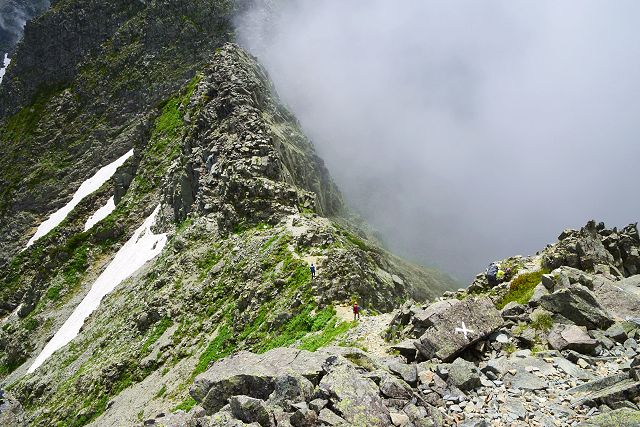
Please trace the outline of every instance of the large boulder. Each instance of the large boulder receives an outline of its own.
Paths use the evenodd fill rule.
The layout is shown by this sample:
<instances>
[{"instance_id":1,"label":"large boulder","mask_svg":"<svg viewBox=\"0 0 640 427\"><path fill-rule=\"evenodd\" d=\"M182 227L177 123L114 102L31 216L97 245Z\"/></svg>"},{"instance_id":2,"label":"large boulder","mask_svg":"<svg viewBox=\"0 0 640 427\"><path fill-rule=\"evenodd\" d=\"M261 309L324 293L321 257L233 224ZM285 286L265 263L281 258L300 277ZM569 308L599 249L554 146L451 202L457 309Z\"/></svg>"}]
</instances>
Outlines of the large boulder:
<instances>
[{"instance_id":1,"label":"large boulder","mask_svg":"<svg viewBox=\"0 0 640 427\"><path fill-rule=\"evenodd\" d=\"M262 427L271 427L276 425L272 415L268 409L264 401L246 396L232 396L229 401L231 412L234 417L246 423L252 423L257 422Z\"/></svg>"},{"instance_id":2,"label":"large boulder","mask_svg":"<svg viewBox=\"0 0 640 427\"><path fill-rule=\"evenodd\" d=\"M593 353L599 342L589 336L585 327L574 325L555 324L548 335L548 339L549 343L552 348L560 351L565 350L573 350L583 354L589 354Z\"/></svg>"},{"instance_id":3,"label":"large boulder","mask_svg":"<svg viewBox=\"0 0 640 427\"><path fill-rule=\"evenodd\" d=\"M323 371L323 365L330 355L321 351L311 353L306 351L290 348L278 348L262 354L256 354L248 352L242 352L216 362L205 372L197 376L190 390L191 395L209 414L214 413L227 404L231 396L242 395L265 400L276 390L276 379L285 377L298 375L304 377L312 383L317 384Z\"/></svg>"},{"instance_id":4,"label":"large boulder","mask_svg":"<svg viewBox=\"0 0 640 427\"><path fill-rule=\"evenodd\" d=\"M320 383L320 388L330 396L335 411L351 425L366 426L391 426L389 411L380 396L378 387L375 382L367 378L363 378L356 368L347 364L339 364L333 367L328 374L323 377Z\"/></svg>"},{"instance_id":5,"label":"large boulder","mask_svg":"<svg viewBox=\"0 0 640 427\"><path fill-rule=\"evenodd\" d=\"M480 370L472 363L458 357L452 364L447 365L448 375L447 382L464 391L472 390L481 386Z\"/></svg>"},{"instance_id":6,"label":"large boulder","mask_svg":"<svg viewBox=\"0 0 640 427\"><path fill-rule=\"evenodd\" d=\"M640 317L640 275L636 275L622 280L613 282L602 278L593 280L593 292L602 306L615 317L620 320L636 317Z\"/></svg>"},{"instance_id":7,"label":"large boulder","mask_svg":"<svg viewBox=\"0 0 640 427\"><path fill-rule=\"evenodd\" d=\"M503 325L503 320L499 311L495 308L490 299L484 297L475 299L470 297L464 300L451 299L436 302L421 313L418 321L426 327L426 331L415 343L418 350L425 359L437 358L444 361L451 361L464 350L476 342L488 336Z\"/></svg>"},{"instance_id":8,"label":"large boulder","mask_svg":"<svg viewBox=\"0 0 640 427\"><path fill-rule=\"evenodd\" d=\"M584 326L590 329L605 329L613 323L610 314L604 309L590 290L583 286L577 284L567 288L558 290L551 294L542 296L539 301L541 307L551 312L559 315L573 322L577 325Z\"/></svg>"}]
</instances>

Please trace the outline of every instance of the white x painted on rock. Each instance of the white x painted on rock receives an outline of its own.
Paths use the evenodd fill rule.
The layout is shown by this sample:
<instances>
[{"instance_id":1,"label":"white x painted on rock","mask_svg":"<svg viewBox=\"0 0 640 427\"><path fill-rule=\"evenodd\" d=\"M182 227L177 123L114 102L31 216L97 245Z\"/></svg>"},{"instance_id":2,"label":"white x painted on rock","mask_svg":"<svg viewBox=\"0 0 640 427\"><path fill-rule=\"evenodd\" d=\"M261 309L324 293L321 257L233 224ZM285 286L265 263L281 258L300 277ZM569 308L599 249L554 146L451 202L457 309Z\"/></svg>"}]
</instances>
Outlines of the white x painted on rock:
<instances>
[{"instance_id":1,"label":"white x painted on rock","mask_svg":"<svg viewBox=\"0 0 640 427\"><path fill-rule=\"evenodd\" d=\"M463 333L465 339L469 339L468 337L468 333L472 333L475 331L466 328L465 323L463 322L461 322L462 326L462 328L455 327L455 333Z\"/></svg>"}]
</instances>

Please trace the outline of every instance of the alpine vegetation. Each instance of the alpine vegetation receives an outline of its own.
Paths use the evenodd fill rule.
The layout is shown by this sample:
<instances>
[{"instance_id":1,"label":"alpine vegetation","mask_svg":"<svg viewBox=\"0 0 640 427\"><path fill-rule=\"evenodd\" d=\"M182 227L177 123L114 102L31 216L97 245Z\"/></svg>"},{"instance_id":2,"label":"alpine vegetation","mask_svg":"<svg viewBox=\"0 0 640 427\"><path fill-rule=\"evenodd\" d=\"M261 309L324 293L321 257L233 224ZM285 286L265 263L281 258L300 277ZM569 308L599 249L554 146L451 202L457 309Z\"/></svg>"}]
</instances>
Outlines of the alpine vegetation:
<instances>
[{"instance_id":1,"label":"alpine vegetation","mask_svg":"<svg viewBox=\"0 0 640 427\"><path fill-rule=\"evenodd\" d=\"M614 229L591 220L582 228L564 230L556 241L530 256L515 256L493 262L466 287L439 270L402 259L388 249L375 230L351 209L357 199L343 195L299 120L280 99L274 83L282 80L240 44L243 18L256 7L254 2L223 0L130 1L60 0L26 24L0 88L0 426L218 426L304 427L323 426L595 426L639 424L640 238L636 224ZM388 206L402 219L403 204ZM349 150L350 139L336 141Z\"/></svg>"}]
</instances>

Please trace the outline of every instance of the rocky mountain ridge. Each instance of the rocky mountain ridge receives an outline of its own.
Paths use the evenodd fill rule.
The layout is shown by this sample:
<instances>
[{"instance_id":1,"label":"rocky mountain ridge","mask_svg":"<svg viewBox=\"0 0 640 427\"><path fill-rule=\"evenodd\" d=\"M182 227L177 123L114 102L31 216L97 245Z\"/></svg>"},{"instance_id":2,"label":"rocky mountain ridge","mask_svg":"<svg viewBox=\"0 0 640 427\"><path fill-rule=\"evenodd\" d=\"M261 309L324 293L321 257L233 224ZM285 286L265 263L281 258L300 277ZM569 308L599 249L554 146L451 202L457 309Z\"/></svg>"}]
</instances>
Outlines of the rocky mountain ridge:
<instances>
[{"instance_id":1,"label":"rocky mountain ridge","mask_svg":"<svg viewBox=\"0 0 640 427\"><path fill-rule=\"evenodd\" d=\"M293 115L282 105L262 66L234 42L233 18L244 2L151 0L146 2L57 0L49 11L28 24L0 89L0 424L21 426L242 425L262 426L365 425L579 425L637 422L638 412L638 275L640 242L635 224L617 231L592 222L581 230L565 230L560 241L535 256L503 260L507 280L493 287L482 273L467 290L452 291L457 284L442 273L409 263L390 254L349 214L327 170ZM126 160L101 187L82 198L55 228L28 246L38 226L72 199L76 191L101 168L124 156ZM91 299L105 272L141 261L96 301ZM78 310L84 312L77 330L55 353L46 350ZM362 321L351 322L350 306L356 299L365 310ZM151 240L142 261L126 248ZM112 201L112 212L87 228L87 222Z\"/></svg>"},{"instance_id":2,"label":"rocky mountain ridge","mask_svg":"<svg viewBox=\"0 0 640 427\"><path fill-rule=\"evenodd\" d=\"M519 257L502 260L503 267L510 266L512 278L492 288L481 273L472 289L449 293L428 305L406 302L391 318L382 315L376 332L364 329L364 334L378 333L388 341L384 352L359 348L363 335L354 334L341 347L329 346L313 352L289 348L274 349L262 354L242 352L213 363L208 370L196 377L189 391L197 404L191 411L161 414L145 421L145 425L180 426L409 426L635 426L640 424L640 347L640 319L634 316L640 313L640 280L624 253L608 243L622 240L628 254L634 254L640 246L635 223L619 231L590 222L584 229L563 231L559 241L534 257ZM564 264L591 265L597 270L585 271ZM548 273L544 266L554 262L558 267ZM618 269L620 259L627 259L626 268Z\"/></svg>"},{"instance_id":3,"label":"rocky mountain ridge","mask_svg":"<svg viewBox=\"0 0 640 427\"><path fill-rule=\"evenodd\" d=\"M444 274L405 262L386 251L346 218L341 195L294 117L282 106L263 68L237 45L226 43L233 6L224 2L165 2L97 4L63 0L29 26L0 91L3 107L0 120L3 156L0 233L2 264L0 268L0 375L3 390L2 417L10 425L132 425L147 411L165 411L193 405L188 393L189 383L213 361L242 350L263 351L292 344L312 351L339 336L352 325L337 316L335 305L357 297L368 310L389 310L407 298L425 300L453 287L454 282ZM126 278L80 319L79 332L53 354L42 353L76 311L84 311L86 302L142 224L153 216L154 224L146 233L168 237L159 255ZM26 247L37 226L72 199L74 192L98 170L133 149L133 153L98 190L82 198L56 228ZM65 52L65 64L49 69L50 76L29 77L53 58L49 54L34 55L29 47L41 45L45 27L59 29L46 42ZM86 230L86 223L112 199L114 211ZM91 20L113 6L120 9L97 30ZM177 24L185 21L213 32L209 38ZM316 264L319 275L312 281L309 264ZM42 79L49 79L54 86L41 88Z\"/></svg>"}]
</instances>

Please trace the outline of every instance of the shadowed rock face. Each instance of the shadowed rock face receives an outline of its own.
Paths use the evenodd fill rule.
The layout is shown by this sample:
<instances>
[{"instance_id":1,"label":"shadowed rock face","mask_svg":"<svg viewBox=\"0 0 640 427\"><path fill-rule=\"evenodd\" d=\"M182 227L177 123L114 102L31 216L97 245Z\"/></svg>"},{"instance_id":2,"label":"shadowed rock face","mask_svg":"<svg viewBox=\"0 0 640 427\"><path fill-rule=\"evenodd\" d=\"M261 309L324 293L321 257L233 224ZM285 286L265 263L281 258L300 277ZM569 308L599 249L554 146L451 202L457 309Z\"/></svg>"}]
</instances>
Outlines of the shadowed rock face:
<instances>
[{"instance_id":1,"label":"shadowed rock face","mask_svg":"<svg viewBox=\"0 0 640 427\"><path fill-rule=\"evenodd\" d=\"M42 220L41 216L64 205L84 178L135 146L142 149L148 141L157 106L177 91L207 63L214 50L233 38L231 19L235 8L228 1L146 2L117 0L109 1L58 1L39 18L29 23L0 87L0 242L0 266L21 247L24 236Z\"/></svg>"},{"instance_id":2,"label":"shadowed rock face","mask_svg":"<svg viewBox=\"0 0 640 427\"><path fill-rule=\"evenodd\" d=\"M23 33L23 28L26 23L46 10L50 4L50 0L5 0L0 5L0 57L4 57L4 53L12 54Z\"/></svg>"},{"instance_id":3,"label":"shadowed rock face","mask_svg":"<svg viewBox=\"0 0 640 427\"><path fill-rule=\"evenodd\" d=\"M183 143L185 149L179 167L173 171L165 196L166 203L173 207L173 220L181 222L189 212L215 215L222 230L244 222L276 222L284 215L297 212L298 208L312 210L324 216L336 215L343 210L341 195L330 178L324 164L300 129L294 117L280 105L274 90L265 72L257 62L236 45L228 44L217 51L213 63L207 67L194 95L201 100L194 113L187 118L191 125Z\"/></svg>"},{"instance_id":4,"label":"shadowed rock face","mask_svg":"<svg viewBox=\"0 0 640 427\"><path fill-rule=\"evenodd\" d=\"M139 406L167 413L175 406L174 391L184 400L193 378L205 371L209 363L243 350L262 351L279 346L317 346L337 340L350 326L332 308L356 298L369 311L393 309L398 302L412 298L423 301L454 287L453 281L441 273L405 262L384 250L346 217L339 191L296 120L279 101L263 68L237 45L231 43L230 19L235 7L230 1L194 1L104 2L64 0L28 27L9 73L9 85L0 87L0 249L0 380L4 383L19 381L11 391L24 406L27 423L130 425L139 420ZM160 202L161 206L152 233L167 233L168 242L161 253L102 300L73 342L57 351L31 375L24 375L29 365L68 317L121 246ZM248 419L263 406L252 399L272 396L295 414L294 423L303 424L318 419L361 419L369 404L354 413L347 405L351 395L335 388L345 376L337 376L330 389L345 407L320 414L315 408L290 408L289 396L308 401L320 381L314 374L283 372L273 378L240 385L238 376L220 386L235 400L235 415ZM82 200L53 231L20 253L39 223L69 200L82 181L132 148L135 153L116 172L112 180ZM116 206L113 213L85 232L84 223L112 197ZM208 407L218 409L219 392L198 391L193 391ZM390 412L382 406L376 389L372 387L369 402L377 405L383 426ZM385 380L387 393L403 389L398 381ZM170 377L174 380L163 393L153 387ZM311 280L309 264L316 264L317 276ZM376 381L359 378L368 387Z\"/></svg>"}]
</instances>

